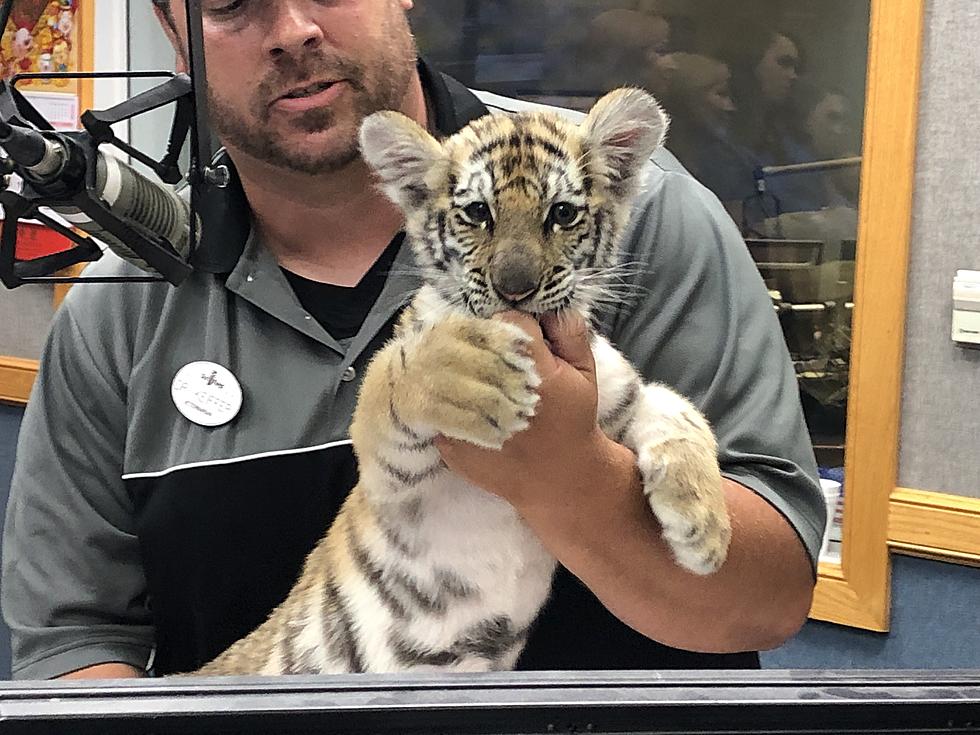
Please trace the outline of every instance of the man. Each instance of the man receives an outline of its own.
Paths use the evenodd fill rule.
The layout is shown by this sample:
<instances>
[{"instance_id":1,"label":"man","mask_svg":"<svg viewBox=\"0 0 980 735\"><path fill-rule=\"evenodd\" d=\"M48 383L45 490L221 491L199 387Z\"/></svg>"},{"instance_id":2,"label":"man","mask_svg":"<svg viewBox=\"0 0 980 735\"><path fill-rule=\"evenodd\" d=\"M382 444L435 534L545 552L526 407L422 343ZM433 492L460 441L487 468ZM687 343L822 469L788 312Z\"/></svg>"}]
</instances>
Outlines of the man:
<instances>
[{"instance_id":1,"label":"man","mask_svg":"<svg viewBox=\"0 0 980 735\"><path fill-rule=\"evenodd\" d=\"M417 61L406 17L412 0L261 1L203 3L212 120L236 176L208 217L224 217L224 236L204 244L211 257L180 287L133 284L75 287L56 319L24 421L4 540L3 612L13 632L15 677L129 676L193 669L259 624L288 591L304 557L328 525L357 474L346 433L360 375L414 286L408 249L401 246L399 213L376 191L355 147L362 117L376 109L396 108L438 133L448 134L492 108L520 105L488 94L481 99ZM532 426L496 453L449 441L440 447L450 468L512 502L564 566L518 668L729 668L758 666L757 649L776 646L799 629L809 609L824 512L792 373L767 294L736 232L719 204L665 153L651 167L650 184L628 236L631 259L644 258L655 275L643 279L650 296L608 318L604 327L647 375L672 383L702 406L716 429L734 533L729 558L717 575L695 578L673 563L644 500L630 451L612 443L592 444L583 406L594 400L586 335L574 326L551 342L555 358L542 365L541 409ZM179 54L185 47L183 2L159 2L158 13ZM180 409L173 395L200 383L210 411ZM539 341L541 330L528 316L508 315ZM97 272L126 270L128 265L99 262Z\"/></svg>"}]
</instances>

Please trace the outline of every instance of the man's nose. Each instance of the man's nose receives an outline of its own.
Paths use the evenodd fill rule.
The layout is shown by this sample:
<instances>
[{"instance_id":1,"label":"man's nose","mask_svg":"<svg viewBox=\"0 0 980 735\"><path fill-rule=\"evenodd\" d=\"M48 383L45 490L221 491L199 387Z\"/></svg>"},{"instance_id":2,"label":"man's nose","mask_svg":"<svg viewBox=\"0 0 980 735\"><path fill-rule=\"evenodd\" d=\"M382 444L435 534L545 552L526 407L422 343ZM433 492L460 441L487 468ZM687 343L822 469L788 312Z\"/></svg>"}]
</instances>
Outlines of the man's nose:
<instances>
[{"instance_id":1,"label":"man's nose","mask_svg":"<svg viewBox=\"0 0 980 735\"><path fill-rule=\"evenodd\" d=\"M285 54L296 54L319 46L325 37L316 17L309 10L309 2L270 2L267 12L273 15L270 30L265 41L266 50L272 57L279 57Z\"/></svg>"}]
</instances>

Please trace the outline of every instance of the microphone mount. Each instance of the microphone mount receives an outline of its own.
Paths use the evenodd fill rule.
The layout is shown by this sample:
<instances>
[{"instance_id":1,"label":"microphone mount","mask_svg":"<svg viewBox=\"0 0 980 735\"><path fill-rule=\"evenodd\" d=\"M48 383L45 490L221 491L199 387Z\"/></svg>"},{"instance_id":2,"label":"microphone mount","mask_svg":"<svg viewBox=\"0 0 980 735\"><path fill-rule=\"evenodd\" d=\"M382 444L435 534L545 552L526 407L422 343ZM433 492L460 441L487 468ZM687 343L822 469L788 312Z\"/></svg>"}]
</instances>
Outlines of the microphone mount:
<instances>
[{"instance_id":1,"label":"microphone mount","mask_svg":"<svg viewBox=\"0 0 980 735\"><path fill-rule=\"evenodd\" d=\"M123 282L167 281L178 286L193 270L192 263L198 240L198 214L209 189L223 187L228 172L211 168L211 139L207 113L204 50L199 0L185 0L188 21L189 75L163 71L21 73L8 80L0 80L0 123L54 135L64 142L82 173L74 187L53 187L38 185L25 175L19 192L9 187L11 173L19 172L17 164L8 156L0 156L0 174L4 188L0 195L4 213L0 247L0 280L9 289L28 283ZM110 145L153 170L167 184L178 184L183 178L177 160L190 135L190 166L185 178L191 187L189 252L182 256L167 239L139 224L116 215L96 193L96 161L100 145ZM81 131L55 131L51 124L16 87L23 80L54 78L85 79L114 78L164 78L160 84L105 110L86 110L81 116ZM124 243L160 275L108 277L71 276L58 274L63 268L100 258L103 250L92 240L43 211L51 207L74 207ZM166 153L158 160L116 137L111 126L172 103L176 104ZM63 251L25 260L17 257L18 222L25 219L36 220L68 239L74 245ZM14 0L3 0L0 10L0 29L5 28Z\"/></svg>"},{"instance_id":2,"label":"microphone mount","mask_svg":"<svg viewBox=\"0 0 980 735\"><path fill-rule=\"evenodd\" d=\"M783 213L782 202L778 196L769 191L768 180L782 176L817 173L860 166L862 161L860 156L788 164L757 166L753 171L754 193L742 199L742 214L740 227L743 237L765 238L766 234L759 231L750 225L747 211L752 204L756 205L760 212L775 220L778 237L782 238L782 226L778 219ZM771 210L767 211L765 205L768 198L772 204Z\"/></svg>"}]
</instances>

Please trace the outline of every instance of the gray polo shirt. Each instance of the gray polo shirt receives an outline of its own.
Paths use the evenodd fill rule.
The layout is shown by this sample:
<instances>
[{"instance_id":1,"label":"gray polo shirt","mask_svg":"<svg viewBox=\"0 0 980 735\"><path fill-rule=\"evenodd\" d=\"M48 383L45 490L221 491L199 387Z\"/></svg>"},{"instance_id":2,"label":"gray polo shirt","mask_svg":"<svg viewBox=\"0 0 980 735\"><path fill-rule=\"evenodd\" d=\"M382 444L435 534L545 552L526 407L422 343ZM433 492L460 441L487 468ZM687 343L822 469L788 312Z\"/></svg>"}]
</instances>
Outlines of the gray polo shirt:
<instances>
[{"instance_id":1,"label":"gray polo shirt","mask_svg":"<svg viewBox=\"0 0 980 735\"><path fill-rule=\"evenodd\" d=\"M251 236L230 274L196 272L178 289L165 284L79 285L72 289L56 316L22 426L3 540L2 609L12 634L15 678L44 678L103 661L123 661L143 668L156 650L156 666L165 673L201 663L256 625L290 587L304 555L327 527L357 473L346 433L365 363L385 339L392 321L418 284L407 273L411 249L402 247L385 287L357 335L341 344L303 309L271 254ZM647 183L624 242L625 259L643 264L640 297L605 315L602 329L647 377L672 385L702 408L716 430L723 474L757 492L788 518L815 562L821 540L825 512L793 371L768 294L734 224L714 196L685 173L673 157L661 151L650 165ZM670 658L613 619L566 573L529 644L522 668L641 668L726 666L725 658ZM178 411L170 393L174 376L185 365L202 359L226 367L242 385L242 408L231 422L215 427L198 426ZM606 660L585 639L603 637L579 624L588 607L624 652ZM108 256L90 267L97 274L135 272L135 268ZM491 95L480 95L488 106L515 109L520 104Z\"/></svg>"}]
</instances>

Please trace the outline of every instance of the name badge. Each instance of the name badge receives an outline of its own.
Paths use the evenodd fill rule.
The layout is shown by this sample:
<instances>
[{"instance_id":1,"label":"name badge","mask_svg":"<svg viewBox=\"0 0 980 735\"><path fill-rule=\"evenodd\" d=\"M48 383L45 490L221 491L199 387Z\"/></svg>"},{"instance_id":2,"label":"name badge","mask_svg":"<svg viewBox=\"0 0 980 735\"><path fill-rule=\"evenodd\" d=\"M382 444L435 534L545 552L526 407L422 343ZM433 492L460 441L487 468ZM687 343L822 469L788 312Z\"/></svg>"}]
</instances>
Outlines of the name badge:
<instances>
[{"instance_id":1,"label":"name badge","mask_svg":"<svg viewBox=\"0 0 980 735\"><path fill-rule=\"evenodd\" d=\"M173 380L171 390L173 402L180 413L189 420L202 426L213 427L222 425L232 420L240 411L242 404L242 389L234 375L227 369L219 364L207 361L196 361L186 365L177 372Z\"/></svg>"}]
</instances>

